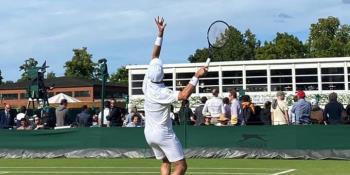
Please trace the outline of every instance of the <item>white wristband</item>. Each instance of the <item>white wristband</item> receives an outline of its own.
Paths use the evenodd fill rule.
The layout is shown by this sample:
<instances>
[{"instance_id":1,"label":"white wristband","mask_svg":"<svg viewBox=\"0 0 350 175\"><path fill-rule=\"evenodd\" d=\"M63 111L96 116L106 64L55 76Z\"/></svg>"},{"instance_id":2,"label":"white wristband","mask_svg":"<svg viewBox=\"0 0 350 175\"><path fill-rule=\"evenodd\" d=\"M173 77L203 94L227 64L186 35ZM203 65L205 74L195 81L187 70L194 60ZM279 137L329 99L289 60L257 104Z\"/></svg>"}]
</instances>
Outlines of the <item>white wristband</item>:
<instances>
[{"instance_id":1,"label":"white wristband","mask_svg":"<svg viewBox=\"0 0 350 175\"><path fill-rule=\"evenodd\" d=\"M196 86L198 83L199 79L197 77L193 76L189 83L189 84L193 84L191 85Z\"/></svg>"},{"instance_id":2,"label":"white wristband","mask_svg":"<svg viewBox=\"0 0 350 175\"><path fill-rule=\"evenodd\" d=\"M162 39L163 41L162 37L159 37L159 35L156 39L154 44L157 46L161 46L162 44Z\"/></svg>"}]
</instances>

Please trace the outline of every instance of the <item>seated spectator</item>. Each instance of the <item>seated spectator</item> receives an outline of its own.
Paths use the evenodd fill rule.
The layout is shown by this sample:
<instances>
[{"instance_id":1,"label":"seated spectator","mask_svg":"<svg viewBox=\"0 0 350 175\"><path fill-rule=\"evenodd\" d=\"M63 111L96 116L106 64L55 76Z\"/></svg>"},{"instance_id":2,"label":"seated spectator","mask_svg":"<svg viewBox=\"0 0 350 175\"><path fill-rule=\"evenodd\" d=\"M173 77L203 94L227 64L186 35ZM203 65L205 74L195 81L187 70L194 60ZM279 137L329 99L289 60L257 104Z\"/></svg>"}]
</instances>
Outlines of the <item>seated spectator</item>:
<instances>
[{"instance_id":1,"label":"seated spectator","mask_svg":"<svg viewBox=\"0 0 350 175\"><path fill-rule=\"evenodd\" d=\"M255 108L253 103L251 103L251 100L249 95L244 95L243 97L242 95L241 111L239 115L239 121L240 125L246 125L248 120L251 119L249 118L255 114Z\"/></svg>"},{"instance_id":2,"label":"seated spectator","mask_svg":"<svg viewBox=\"0 0 350 175\"><path fill-rule=\"evenodd\" d=\"M199 124L202 126L212 126L213 124L211 122L211 118L212 118L210 114L211 113L205 113L204 118L204 123Z\"/></svg>"},{"instance_id":3,"label":"seated spectator","mask_svg":"<svg viewBox=\"0 0 350 175\"><path fill-rule=\"evenodd\" d=\"M141 122L139 116L136 114L134 114L131 119L133 121L129 123L126 127L141 127Z\"/></svg>"},{"instance_id":4,"label":"seated spectator","mask_svg":"<svg viewBox=\"0 0 350 175\"><path fill-rule=\"evenodd\" d=\"M182 104L178 113L180 121L181 124L194 125L196 121L194 117L193 113L190 107L189 106L189 102L188 100L184 100L183 99Z\"/></svg>"},{"instance_id":5,"label":"seated spectator","mask_svg":"<svg viewBox=\"0 0 350 175\"><path fill-rule=\"evenodd\" d=\"M83 105L81 109L81 111L77 116L76 120L78 127L90 127L92 125L91 120L92 122L91 114L90 116L89 110L87 106L88 105Z\"/></svg>"},{"instance_id":6,"label":"seated spectator","mask_svg":"<svg viewBox=\"0 0 350 175\"><path fill-rule=\"evenodd\" d=\"M20 121L20 127L17 128L17 130L32 130L32 128L28 123L27 119L26 118L22 118Z\"/></svg>"},{"instance_id":7,"label":"seated spectator","mask_svg":"<svg viewBox=\"0 0 350 175\"><path fill-rule=\"evenodd\" d=\"M34 117L34 124L32 128L34 129L32 130L36 130L45 129L45 128L42 122L42 119L36 115L32 116Z\"/></svg>"},{"instance_id":8,"label":"seated spectator","mask_svg":"<svg viewBox=\"0 0 350 175\"><path fill-rule=\"evenodd\" d=\"M329 94L329 102L330 103L326 104L324 111L324 119L326 119L328 124L341 124L341 119L342 113L344 109L343 105L339 102L337 100L337 95L334 91L333 93Z\"/></svg>"},{"instance_id":9,"label":"seated spectator","mask_svg":"<svg viewBox=\"0 0 350 175\"><path fill-rule=\"evenodd\" d=\"M26 111L26 107L25 106L21 106L19 110L19 112L16 116L15 121L16 127L19 127L20 125L20 121L21 119L26 117L26 113L25 115Z\"/></svg>"},{"instance_id":10,"label":"seated spectator","mask_svg":"<svg viewBox=\"0 0 350 175\"><path fill-rule=\"evenodd\" d=\"M317 124L323 124L324 120L323 110L320 108L316 99L312 99L311 102L312 107L311 112L310 118L312 123Z\"/></svg>"},{"instance_id":11,"label":"seated spectator","mask_svg":"<svg viewBox=\"0 0 350 175\"><path fill-rule=\"evenodd\" d=\"M277 99L274 99L271 105L271 119L272 125L284 125L289 124L288 106L287 105L284 101L285 99L285 93L281 91L278 91L276 95Z\"/></svg>"},{"instance_id":12,"label":"seated spectator","mask_svg":"<svg viewBox=\"0 0 350 175\"><path fill-rule=\"evenodd\" d=\"M295 114L295 118L298 119L299 119L299 124L310 124L311 105L311 103L305 100L305 92L301 90L299 90L296 95L297 95L298 99L298 100L292 108L291 112Z\"/></svg>"},{"instance_id":13,"label":"seated spectator","mask_svg":"<svg viewBox=\"0 0 350 175\"><path fill-rule=\"evenodd\" d=\"M270 101L266 101L264 104L264 108L261 110L260 115L260 119L263 123L265 125L271 125L271 103Z\"/></svg>"},{"instance_id":14,"label":"seated spectator","mask_svg":"<svg viewBox=\"0 0 350 175\"><path fill-rule=\"evenodd\" d=\"M127 115L124 121L123 125L126 126L133 121L131 120L133 119L131 119L133 115L137 114L141 120L143 117L138 111L136 106L135 106L131 108L131 112Z\"/></svg>"},{"instance_id":15,"label":"seated spectator","mask_svg":"<svg viewBox=\"0 0 350 175\"><path fill-rule=\"evenodd\" d=\"M201 100L201 104L197 107L196 106L194 114L196 119L196 124L194 124L198 126L201 125L203 122L204 124L204 117L202 112L205 104L207 100L207 97L203 96L202 98L201 96L200 102Z\"/></svg>"},{"instance_id":16,"label":"seated spectator","mask_svg":"<svg viewBox=\"0 0 350 175\"><path fill-rule=\"evenodd\" d=\"M231 120L227 118L223 115L221 116L220 116L218 120L220 122L215 125L217 126L228 126L228 122Z\"/></svg>"}]
</instances>

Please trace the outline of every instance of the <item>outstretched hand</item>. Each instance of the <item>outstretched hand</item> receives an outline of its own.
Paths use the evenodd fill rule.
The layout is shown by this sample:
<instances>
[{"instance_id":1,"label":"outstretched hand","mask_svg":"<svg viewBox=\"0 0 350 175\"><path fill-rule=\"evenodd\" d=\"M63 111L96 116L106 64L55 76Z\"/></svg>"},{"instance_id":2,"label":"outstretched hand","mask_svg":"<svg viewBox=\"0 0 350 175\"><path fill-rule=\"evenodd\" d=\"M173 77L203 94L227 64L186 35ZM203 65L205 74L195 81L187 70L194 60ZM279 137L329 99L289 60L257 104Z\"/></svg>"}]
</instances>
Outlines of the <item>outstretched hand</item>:
<instances>
[{"instance_id":1,"label":"outstretched hand","mask_svg":"<svg viewBox=\"0 0 350 175\"><path fill-rule=\"evenodd\" d=\"M164 22L164 18L162 17L157 16L159 17L155 18L155 21L158 28L159 35L163 35L164 30L166 26L166 23Z\"/></svg>"},{"instance_id":2,"label":"outstretched hand","mask_svg":"<svg viewBox=\"0 0 350 175\"><path fill-rule=\"evenodd\" d=\"M197 71L195 74L195 77L200 78L204 76L208 71L208 67L202 67L198 70Z\"/></svg>"}]
</instances>

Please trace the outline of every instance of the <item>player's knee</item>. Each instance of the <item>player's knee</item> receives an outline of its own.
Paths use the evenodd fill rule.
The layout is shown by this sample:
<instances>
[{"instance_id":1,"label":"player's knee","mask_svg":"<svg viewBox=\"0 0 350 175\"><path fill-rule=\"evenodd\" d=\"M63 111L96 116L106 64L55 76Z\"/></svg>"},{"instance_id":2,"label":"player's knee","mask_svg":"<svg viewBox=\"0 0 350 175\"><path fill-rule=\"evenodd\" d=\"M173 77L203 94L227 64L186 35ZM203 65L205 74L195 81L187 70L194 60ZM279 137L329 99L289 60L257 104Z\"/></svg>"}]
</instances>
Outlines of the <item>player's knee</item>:
<instances>
[{"instance_id":1,"label":"player's knee","mask_svg":"<svg viewBox=\"0 0 350 175\"><path fill-rule=\"evenodd\" d=\"M179 171L184 173L185 171L186 173L187 168L187 164L185 160L181 160L177 162L176 161L176 165L175 168Z\"/></svg>"}]
</instances>

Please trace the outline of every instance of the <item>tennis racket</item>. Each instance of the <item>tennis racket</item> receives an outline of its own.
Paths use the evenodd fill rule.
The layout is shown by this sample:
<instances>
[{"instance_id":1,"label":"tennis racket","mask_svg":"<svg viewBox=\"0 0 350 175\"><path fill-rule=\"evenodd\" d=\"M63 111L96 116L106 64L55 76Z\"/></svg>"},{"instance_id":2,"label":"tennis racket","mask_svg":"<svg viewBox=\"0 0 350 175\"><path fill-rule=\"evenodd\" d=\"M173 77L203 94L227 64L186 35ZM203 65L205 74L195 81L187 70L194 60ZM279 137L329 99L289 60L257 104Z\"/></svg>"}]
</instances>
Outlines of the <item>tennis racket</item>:
<instances>
[{"instance_id":1,"label":"tennis racket","mask_svg":"<svg viewBox=\"0 0 350 175\"><path fill-rule=\"evenodd\" d=\"M212 23L211 24L208 29L207 33L208 49L208 56L207 60L205 64L205 67L209 67L210 62L213 55L214 48L215 49L219 49L225 46L228 40L228 36L225 35L225 31L226 33L229 29L229 25L226 22L221 20L217 20Z\"/></svg>"}]
</instances>

